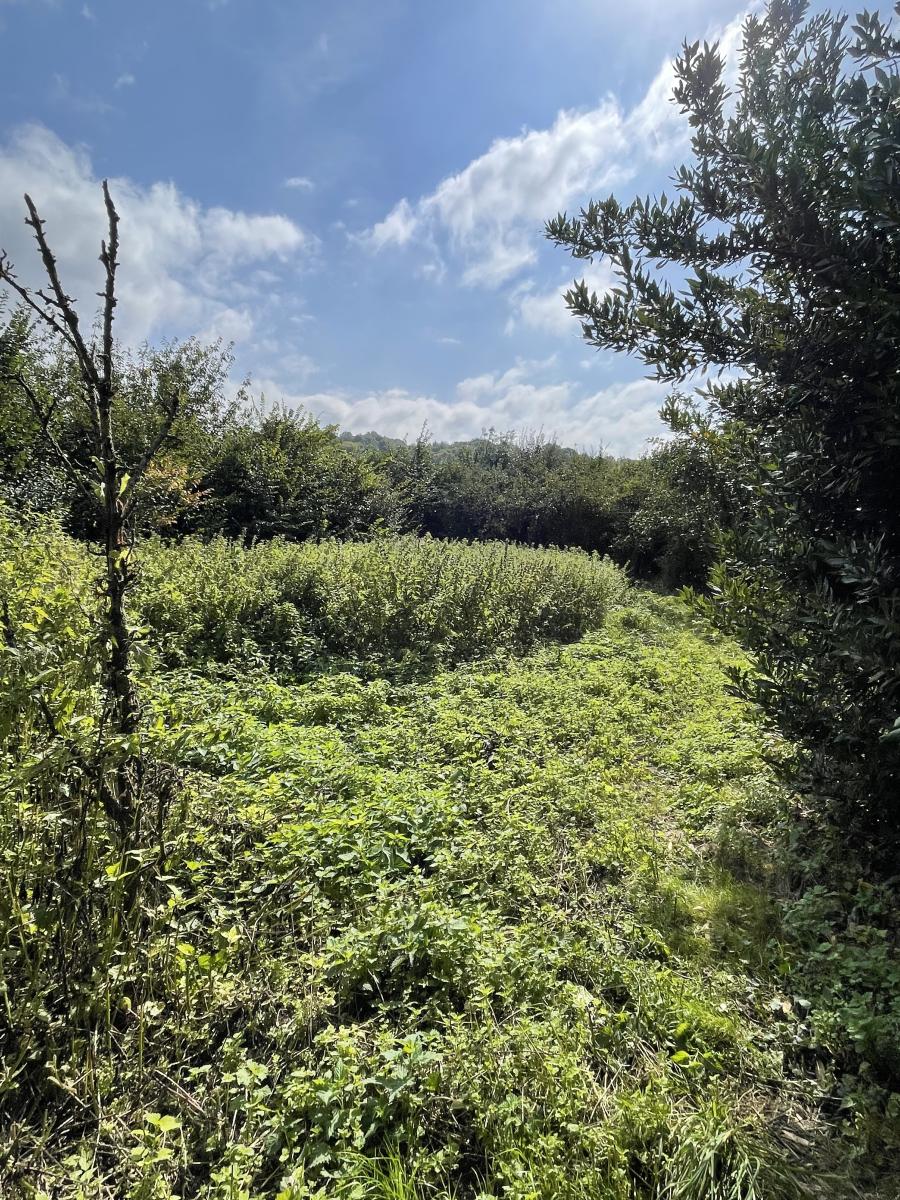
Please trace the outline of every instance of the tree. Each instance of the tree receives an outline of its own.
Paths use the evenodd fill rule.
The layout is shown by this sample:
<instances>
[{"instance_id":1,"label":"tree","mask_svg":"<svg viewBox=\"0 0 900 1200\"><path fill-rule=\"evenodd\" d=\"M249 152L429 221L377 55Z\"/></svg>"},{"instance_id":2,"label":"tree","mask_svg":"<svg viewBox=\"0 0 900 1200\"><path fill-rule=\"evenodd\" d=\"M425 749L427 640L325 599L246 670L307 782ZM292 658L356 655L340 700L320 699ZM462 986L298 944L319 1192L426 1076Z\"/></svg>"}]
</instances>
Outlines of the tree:
<instances>
[{"instance_id":1,"label":"tree","mask_svg":"<svg viewBox=\"0 0 900 1200\"><path fill-rule=\"evenodd\" d=\"M379 514L381 481L377 477L368 458L345 446L333 426L321 426L311 415L278 408L234 423L219 443L200 481L208 496L203 522L205 530L243 538L247 545L279 535L294 540L332 536L353 536L370 529Z\"/></svg>"},{"instance_id":2,"label":"tree","mask_svg":"<svg viewBox=\"0 0 900 1200\"><path fill-rule=\"evenodd\" d=\"M113 329L115 312L119 241L119 217L105 180L102 188L107 219L107 238L101 242L100 261L105 272L98 329L86 338L72 299L64 291L39 213L30 196L26 195L27 223L33 230L48 287L34 291L20 282L4 252L0 252L0 281L10 288L62 352L63 362L24 364L8 357L4 383L14 385L26 400L32 416L60 468L91 510L96 510L102 552L105 607L101 644L105 647L103 669L105 704L101 727L111 730L122 750L114 772L95 771L101 802L124 844L135 833L143 766L136 739L140 712L132 668L132 633L127 620L126 595L133 578L131 525L140 486L151 463L168 440L182 404L182 392L177 379L167 380L155 396L157 412L155 424L139 454L127 463L119 451L117 417L120 383ZM57 437L53 421L61 402L74 400L83 415L87 442L81 455L68 452Z\"/></svg>"},{"instance_id":3,"label":"tree","mask_svg":"<svg viewBox=\"0 0 900 1200\"><path fill-rule=\"evenodd\" d=\"M712 577L714 613L723 624L739 632L756 655L756 669L741 684L803 748L806 783L853 827L893 831L900 780L900 515L897 500L900 475L900 186L900 42L886 19L863 12L849 31L846 18L826 12L808 19L806 0L771 0L763 15L747 18L739 74L731 94L718 46L686 44L677 62L676 100L692 127L693 160L674 175L679 198L592 201L573 219L562 213L547 224L547 236L579 259L608 258L620 285L602 298L578 282L566 296L590 343L639 355L662 381L679 384L701 370L728 370L701 391L701 406L675 400L668 407L669 422L687 438L716 435L719 467L725 472L741 513Z\"/></svg>"},{"instance_id":4,"label":"tree","mask_svg":"<svg viewBox=\"0 0 900 1200\"><path fill-rule=\"evenodd\" d=\"M624 492L622 501L632 500L625 520L616 521L617 533L610 547L614 557L627 560L636 576L653 580L668 588L686 586L703 589L716 558L721 533L734 525L732 497L717 457L718 439L711 430L700 436L660 440L640 463L633 477L631 493Z\"/></svg>"}]
</instances>

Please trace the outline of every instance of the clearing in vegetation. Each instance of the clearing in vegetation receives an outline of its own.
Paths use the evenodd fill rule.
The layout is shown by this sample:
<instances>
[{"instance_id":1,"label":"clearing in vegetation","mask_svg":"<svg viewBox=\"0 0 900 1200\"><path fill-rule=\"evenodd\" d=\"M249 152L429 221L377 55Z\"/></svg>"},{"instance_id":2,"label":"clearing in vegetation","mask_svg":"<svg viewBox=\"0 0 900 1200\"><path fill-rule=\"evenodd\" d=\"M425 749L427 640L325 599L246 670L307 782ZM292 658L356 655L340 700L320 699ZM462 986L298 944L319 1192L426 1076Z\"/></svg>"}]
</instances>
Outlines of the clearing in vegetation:
<instances>
[{"instance_id":1,"label":"clearing in vegetation","mask_svg":"<svg viewBox=\"0 0 900 1200\"><path fill-rule=\"evenodd\" d=\"M683 605L630 590L616 567L585 555L402 541L242 550L225 543L146 546L137 604L148 627L141 688L149 750L143 805L155 804L154 837L124 858L86 803L80 748L96 736L97 649L91 645L90 557L48 523L2 527L4 787L0 796L0 996L3 1006L0 1190L4 1197L114 1198L508 1198L514 1200L841 1196L848 1156L889 1154L888 1121L845 1112L844 1162L833 1152L843 1009L792 994L788 978L797 941L823 923L808 906L792 931L772 897L779 887L772 844L783 802L768 761L786 752L727 686L726 669L742 662L734 645L693 625ZM874 1054L895 1041L898 1014L889 997L868 996ZM578 641L525 647L538 634L574 639Z\"/></svg>"}]
</instances>

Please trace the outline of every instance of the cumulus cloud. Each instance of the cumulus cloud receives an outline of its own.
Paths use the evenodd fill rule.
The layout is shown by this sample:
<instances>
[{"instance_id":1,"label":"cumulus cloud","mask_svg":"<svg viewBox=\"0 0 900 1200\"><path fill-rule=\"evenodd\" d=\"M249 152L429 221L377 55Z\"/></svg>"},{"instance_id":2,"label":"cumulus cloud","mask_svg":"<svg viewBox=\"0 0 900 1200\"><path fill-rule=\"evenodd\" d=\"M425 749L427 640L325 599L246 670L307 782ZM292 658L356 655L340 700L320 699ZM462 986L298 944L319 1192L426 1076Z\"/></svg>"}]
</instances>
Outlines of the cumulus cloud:
<instances>
[{"instance_id":1,"label":"cumulus cloud","mask_svg":"<svg viewBox=\"0 0 900 1200\"><path fill-rule=\"evenodd\" d=\"M220 339L225 343L246 343L252 338L256 328L256 323L252 314L247 308L235 308L223 307L214 314L205 326L197 331L196 336L201 342L210 343Z\"/></svg>"},{"instance_id":2,"label":"cumulus cloud","mask_svg":"<svg viewBox=\"0 0 900 1200\"><path fill-rule=\"evenodd\" d=\"M415 234L419 225L419 218L405 198L399 202L383 220L372 227L365 236L373 249L378 250L389 245L405 245Z\"/></svg>"},{"instance_id":3,"label":"cumulus cloud","mask_svg":"<svg viewBox=\"0 0 900 1200\"><path fill-rule=\"evenodd\" d=\"M617 454L638 454L649 438L665 432L657 414L665 393L656 381L642 380L614 384L590 393L581 384L544 378L553 365L553 359L535 362L520 361L507 370L463 379L446 399L398 388L367 392L334 391L291 393L272 379L258 381L269 400L308 410L323 421L336 423L353 433L375 429L389 436L415 438L425 425L437 440L455 440L477 436L485 430L542 430L567 445L604 450Z\"/></svg>"},{"instance_id":4,"label":"cumulus cloud","mask_svg":"<svg viewBox=\"0 0 900 1200\"><path fill-rule=\"evenodd\" d=\"M647 164L674 160L687 144L689 129L670 100L674 76L672 62L664 63L638 105L626 112L614 98L607 98L589 111L561 110L548 130L523 130L519 135L495 140L486 152L413 203L404 196L384 218L360 236L373 252L441 237L461 259L463 283L492 287L503 284L536 260L537 233L548 216L584 201L588 196L626 182ZM729 25L722 35L723 49L732 51L740 36L740 18Z\"/></svg>"},{"instance_id":5,"label":"cumulus cloud","mask_svg":"<svg viewBox=\"0 0 900 1200\"><path fill-rule=\"evenodd\" d=\"M313 190L315 186L313 180L305 176L292 176L285 179L283 186L289 189L298 190Z\"/></svg>"},{"instance_id":6,"label":"cumulus cloud","mask_svg":"<svg viewBox=\"0 0 900 1200\"><path fill-rule=\"evenodd\" d=\"M513 290L510 300L512 310L506 324L506 332L512 335L521 325L534 329L548 336L573 338L581 335L581 330L578 322L569 311L564 300L565 293L572 285L572 279L567 279L564 285L545 291L536 291L533 281L529 281ZM606 263L598 265L589 265L576 277L584 280L590 290L601 296L614 286L615 277Z\"/></svg>"},{"instance_id":7,"label":"cumulus cloud","mask_svg":"<svg viewBox=\"0 0 900 1200\"><path fill-rule=\"evenodd\" d=\"M109 184L121 218L120 282L117 321L120 336L133 343L156 334L186 335L205 329L236 340L249 336L254 324L249 308L260 309L277 289L281 271L311 248L311 239L286 216L252 215L219 207L206 208L181 194L171 182L142 187L127 179L112 179ZM31 233L24 223L23 192L29 191L47 225L48 238L57 255L64 286L79 301L84 321L90 320L101 285L101 269L97 258L106 223L99 183L86 152L69 146L43 126L32 125L19 129L6 144L0 143L0 238L22 281L33 286L44 283ZM267 270L262 284L257 273L264 265Z\"/></svg>"},{"instance_id":8,"label":"cumulus cloud","mask_svg":"<svg viewBox=\"0 0 900 1200\"><path fill-rule=\"evenodd\" d=\"M464 282L495 287L535 260L535 232L544 218L572 197L628 176L619 164L626 150L621 114L611 100L588 113L561 111L551 129L525 132L516 137L495 140L490 149L460 172L443 180L433 192L413 204L403 197L382 221L373 226L364 237L373 250L408 244L414 237L440 232L462 258Z\"/></svg>"},{"instance_id":9,"label":"cumulus cloud","mask_svg":"<svg viewBox=\"0 0 900 1200\"><path fill-rule=\"evenodd\" d=\"M131 72L126 72L119 75L115 81L114 86L116 90L132 86L136 83L136 77Z\"/></svg>"}]
</instances>

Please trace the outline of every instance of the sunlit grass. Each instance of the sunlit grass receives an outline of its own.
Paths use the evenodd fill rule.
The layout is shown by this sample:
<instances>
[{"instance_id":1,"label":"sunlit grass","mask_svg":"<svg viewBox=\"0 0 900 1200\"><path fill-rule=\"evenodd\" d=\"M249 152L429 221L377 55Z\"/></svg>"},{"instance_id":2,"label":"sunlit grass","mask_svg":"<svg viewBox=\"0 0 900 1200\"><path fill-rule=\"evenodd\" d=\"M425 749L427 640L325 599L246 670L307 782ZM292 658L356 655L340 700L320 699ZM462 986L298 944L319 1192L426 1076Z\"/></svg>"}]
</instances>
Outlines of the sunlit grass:
<instances>
[{"instance_id":1,"label":"sunlit grass","mask_svg":"<svg viewBox=\"0 0 900 1200\"><path fill-rule=\"evenodd\" d=\"M199 656L187 600L174 623L175 670L149 655L141 682L150 770L144 793L155 819L140 855L122 858L97 824L78 825L89 783L78 765L77 742L48 741L32 702L42 681L68 739L93 736L91 652L82 610L84 565L79 549L52 534L7 543L6 585L20 641L2 660L8 686L0 815L0 981L3 1009L0 1176L3 1196L146 1200L373 1197L389 1200L584 1200L790 1200L805 1193L808 1160L823 1133L813 1088L784 1071L788 1015L781 1007L783 949L761 849L742 842L739 872L729 870L718 831L751 824L777 791L756 713L727 692L725 668L741 658L733 646L696 630L679 606L627 592L584 556L523 559L525 575L566 589L598 573L603 622L570 646L546 643L517 655L492 645L488 657L398 674L392 655L362 665L350 655L301 679L238 646L227 671ZM403 545L367 550L309 549L370 570L429 575L441 548ZM502 551L459 548L447 561L497 574L507 616L516 609ZM186 588L192 561L227 569L221 546L207 559L193 548L152 586ZM228 594L252 603L247 576L220 588L197 618L207 638Z\"/></svg>"}]
</instances>

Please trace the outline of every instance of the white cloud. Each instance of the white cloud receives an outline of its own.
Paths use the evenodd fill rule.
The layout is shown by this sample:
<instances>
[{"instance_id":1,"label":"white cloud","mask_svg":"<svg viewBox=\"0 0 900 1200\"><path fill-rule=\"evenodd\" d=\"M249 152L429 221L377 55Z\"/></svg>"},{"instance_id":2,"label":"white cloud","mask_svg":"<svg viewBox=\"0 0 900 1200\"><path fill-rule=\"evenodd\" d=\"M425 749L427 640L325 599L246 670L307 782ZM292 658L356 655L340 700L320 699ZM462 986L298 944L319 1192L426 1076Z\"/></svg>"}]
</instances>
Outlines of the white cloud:
<instances>
[{"instance_id":1,"label":"white cloud","mask_svg":"<svg viewBox=\"0 0 900 1200\"><path fill-rule=\"evenodd\" d=\"M408 201L404 198L398 203L384 219L369 230L365 236L371 247L377 250L391 244L401 246L406 244L416 232L420 222Z\"/></svg>"},{"instance_id":2,"label":"white cloud","mask_svg":"<svg viewBox=\"0 0 900 1200\"><path fill-rule=\"evenodd\" d=\"M313 190L315 186L314 182L309 178L305 176L291 176L284 180L283 186L289 189L300 190Z\"/></svg>"},{"instance_id":3,"label":"white cloud","mask_svg":"<svg viewBox=\"0 0 900 1200\"><path fill-rule=\"evenodd\" d=\"M182 195L172 183L157 183L145 188L126 179L112 179L109 186L121 218L120 280L117 325L120 336L133 343L157 334L189 335L199 330L214 331L232 341L249 337L254 324L249 309L259 312L277 300L277 288L286 267L313 247L312 239L287 217L251 215L222 208L206 208ZM0 238L22 281L33 286L44 284L32 236L24 221L23 192L28 191L47 223L47 238L57 255L65 288L79 300L83 324L90 324L100 287L99 244L105 232L105 216L99 183L85 151L70 147L43 126L33 125L19 129L7 143L0 143Z\"/></svg>"},{"instance_id":4,"label":"white cloud","mask_svg":"<svg viewBox=\"0 0 900 1200\"><path fill-rule=\"evenodd\" d=\"M465 283L496 286L536 259L536 234L543 220L572 197L628 176L618 164L626 152L620 112L613 102L607 102L587 113L563 111L549 130L527 131L516 137L496 140L487 152L460 172L444 180L435 191L413 205L404 197L365 237L372 250L405 245L415 237L441 232L463 259Z\"/></svg>"},{"instance_id":5,"label":"white cloud","mask_svg":"<svg viewBox=\"0 0 900 1200\"><path fill-rule=\"evenodd\" d=\"M84 4L80 11L81 15L85 20L93 22L96 20L96 16L88 4Z\"/></svg>"},{"instance_id":6,"label":"white cloud","mask_svg":"<svg viewBox=\"0 0 900 1200\"><path fill-rule=\"evenodd\" d=\"M132 86L136 83L136 78L131 72L125 72L118 76L114 84L115 89Z\"/></svg>"},{"instance_id":7,"label":"white cloud","mask_svg":"<svg viewBox=\"0 0 900 1200\"><path fill-rule=\"evenodd\" d=\"M515 138L499 139L480 157L458 174L447 179L420 206L421 218L435 220L466 259L464 281L492 286L503 282L535 259L536 234L543 220L575 196L626 178L630 170L621 165L625 149L619 111L612 102L606 102L588 113L561 112L550 130L526 132Z\"/></svg>"},{"instance_id":8,"label":"white cloud","mask_svg":"<svg viewBox=\"0 0 900 1200\"><path fill-rule=\"evenodd\" d=\"M510 299L512 310L506 324L506 333L511 334L523 325L549 336L571 338L581 336L579 321L569 312L564 299L565 292L572 286L572 280L568 278L564 285L545 292L536 292L532 280L513 290ZM590 290L601 296L614 286L615 278L612 271L606 263L595 266L588 264L576 278L584 280Z\"/></svg>"},{"instance_id":9,"label":"white cloud","mask_svg":"<svg viewBox=\"0 0 900 1200\"><path fill-rule=\"evenodd\" d=\"M196 335L202 343L211 343L220 339L225 343L247 343L253 335L256 326L252 313L246 308L235 309L226 307L217 311L203 328L197 331Z\"/></svg>"},{"instance_id":10,"label":"white cloud","mask_svg":"<svg viewBox=\"0 0 900 1200\"><path fill-rule=\"evenodd\" d=\"M546 383L539 380L553 360L538 363L522 362L502 374L489 374L462 381L457 387L457 395L464 405L474 405L481 414L481 427L492 426L500 430L521 429L542 430L564 444L583 447L602 447L616 454L638 454L648 438L664 432L658 414L666 390L657 381L642 379L625 383L614 383L599 391L586 393L581 384L564 381Z\"/></svg>"},{"instance_id":11,"label":"white cloud","mask_svg":"<svg viewBox=\"0 0 900 1200\"><path fill-rule=\"evenodd\" d=\"M655 76L641 101L627 113L614 98L606 98L592 110L561 110L550 128L522 131L519 135L495 140L486 152L413 203L404 196L383 219L360 237L373 251L443 237L461 260L463 283L496 288L535 261L540 229L547 218L558 211L584 202L589 196L628 181L643 165L675 160L688 143L689 127L670 100L674 68L667 61ZM723 48L733 50L739 38L741 19L737 19L722 34Z\"/></svg>"},{"instance_id":12,"label":"white cloud","mask_svg":"<svg viewBox=\"0 0 900 1200\"><path fill-rule=\"evenodd\" d=\"M281 349L278 353L267 355L268 361L277 362L279 374L297 382L304 382L319 371L318 365L309 355L295 351Z\"/></svg>"},{"instance_id":13,"label":"white cloud","mask_svg":"<svg viewBox=\"0 0 900 1200\"><path fill-rule=\"evenodd\" d=\"M567 445L606 450L611 453L634 455L640 453L649 438L665 432L657 414L665 393L661 385L648 379L614 384L597 392L585 392L582 386L566 381L542 381L553 359L538 362L518 362L505 372L489 373L462 380L448 399L416 394L401 388L355 393L347 391L291 392L272 378L256 381L270 401L284 401L289 407L304 408L323 421L336 423L352 433L374 429L389 436L415 438L425 424L437 440L456 440L476 436L490 427L502 432L513 430L542 430Z\"/></svg>"},{"instance_id":14,"label":"white cloud","mask_svg":"<svg viewBox=\"0 0 900 1200\"><path fill-rule=\"evenodd\" d=\"M241 265L265 259L276 259L284 262L309 243L308 238L289 218L278 215L268 216L250 215L220 207L211 208L202 213L195 205L190 205L192 213L198 217L206 253L215 259Z\"/></svg>"}]
</instances>

